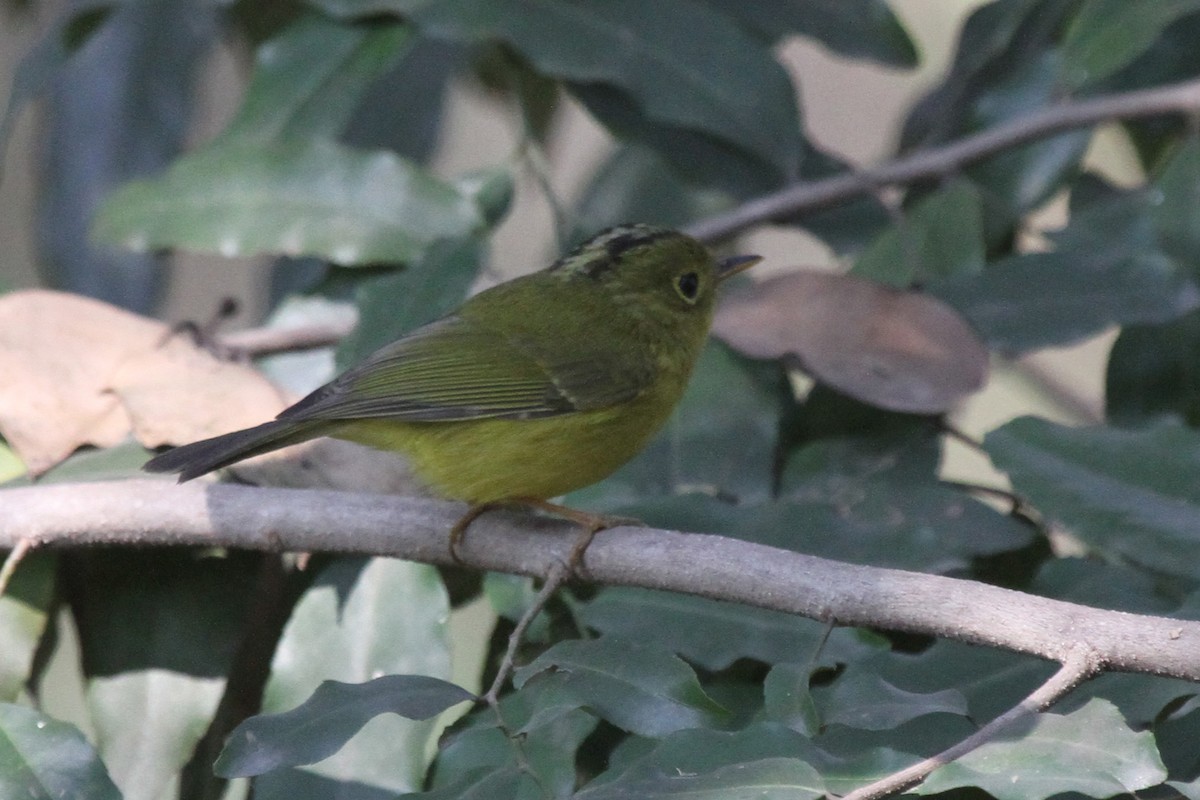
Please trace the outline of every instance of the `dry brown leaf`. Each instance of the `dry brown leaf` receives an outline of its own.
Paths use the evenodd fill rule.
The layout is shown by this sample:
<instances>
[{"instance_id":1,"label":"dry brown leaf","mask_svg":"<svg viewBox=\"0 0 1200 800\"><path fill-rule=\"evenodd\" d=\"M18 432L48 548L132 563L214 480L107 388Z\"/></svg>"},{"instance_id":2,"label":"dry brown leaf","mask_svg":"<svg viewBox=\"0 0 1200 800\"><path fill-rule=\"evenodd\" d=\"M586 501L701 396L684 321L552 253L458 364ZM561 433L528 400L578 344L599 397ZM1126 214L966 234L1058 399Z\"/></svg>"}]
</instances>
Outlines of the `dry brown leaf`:
<instances>
[{"instance_id":1,"label":"dry brown leaf","mask_svg":"<svg viewBox=\"0 0 1200 800\"><path fill-rule=\"evenodd\" d=\"M36 476L56 465L81 445L113 446L132 433L145 447L179 444L259 423L276 415L285 405L280 393L261 375L248 366L220 361L182 336L173 336L167 326L93 299L53 291L33 290L0 295L0 432Z\"/></svg>"},{"instance_id":2,"label":"dry brown leaf","mask_svg":"<svg viewBox=\"0 0 1200 800\"><path fill-rule=\"evenodd\" d=\"M988 351L965 321L950 307L929 295L892 288L854 277L801 270L766 280L731 296L719 307L714 322L714 333L740 352L755 358L792 360L817 380L852 397L881 408L912 413L943 413L987 382Z\"/></svg>"}]
</instances>

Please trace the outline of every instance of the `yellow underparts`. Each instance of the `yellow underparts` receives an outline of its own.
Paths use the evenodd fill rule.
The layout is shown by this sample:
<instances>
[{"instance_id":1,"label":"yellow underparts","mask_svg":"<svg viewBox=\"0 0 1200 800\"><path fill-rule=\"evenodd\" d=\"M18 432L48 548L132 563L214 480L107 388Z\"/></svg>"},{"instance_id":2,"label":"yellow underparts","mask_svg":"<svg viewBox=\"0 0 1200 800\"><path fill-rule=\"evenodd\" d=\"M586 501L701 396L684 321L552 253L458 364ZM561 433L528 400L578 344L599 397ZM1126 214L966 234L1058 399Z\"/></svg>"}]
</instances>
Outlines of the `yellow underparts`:
<instances>
[{"instance_id":1,"label":"yellow underparts","mask_svg":"<svg viewBox=\"0 0 1200 800\"><path fill-rule=\"evenodd\" d=\"M380 449L405 453L418 477L445 497L477 504L520 498L549 499L602 480L638 452L666 419L675 403L650 393L633 401L607 408L536 419L487 419L440 422L400 422L383 419L349 420L331 435Z\"/></svg>"}]
</instances>

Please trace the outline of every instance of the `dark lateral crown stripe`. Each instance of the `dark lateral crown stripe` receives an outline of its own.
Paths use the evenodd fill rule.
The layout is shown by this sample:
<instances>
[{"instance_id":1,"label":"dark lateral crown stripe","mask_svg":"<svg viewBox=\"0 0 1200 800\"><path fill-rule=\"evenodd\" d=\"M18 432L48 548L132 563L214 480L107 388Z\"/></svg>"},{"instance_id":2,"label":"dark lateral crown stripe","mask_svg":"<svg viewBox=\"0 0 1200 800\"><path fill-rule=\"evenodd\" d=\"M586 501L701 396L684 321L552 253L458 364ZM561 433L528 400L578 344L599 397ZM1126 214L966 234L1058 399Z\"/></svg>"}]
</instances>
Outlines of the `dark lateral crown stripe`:
<instances>
[{"instance_id":1,"label":"dark lateral crown stripe","mask_svg":"<svg viewBox=\"0 0 1200 800\"><path fill-rule=\"evenodd\" d=\"M645 225L620 225L602 231L580 245L553 265L551 269L564 269L575 271L593 279L598 279L614 268L626 252L633 248L640 247L660 239L679 235L673 231Z\"/></svg>"}]
</instances>

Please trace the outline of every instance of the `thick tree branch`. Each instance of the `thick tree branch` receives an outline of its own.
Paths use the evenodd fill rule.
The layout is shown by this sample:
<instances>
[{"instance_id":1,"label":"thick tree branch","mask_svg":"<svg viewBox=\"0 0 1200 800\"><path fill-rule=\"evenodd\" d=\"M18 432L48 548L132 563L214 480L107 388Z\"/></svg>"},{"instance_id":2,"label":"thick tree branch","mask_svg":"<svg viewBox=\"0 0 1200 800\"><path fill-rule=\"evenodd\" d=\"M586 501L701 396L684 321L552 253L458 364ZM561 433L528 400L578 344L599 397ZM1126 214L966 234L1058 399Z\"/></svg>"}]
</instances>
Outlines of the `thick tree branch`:
<instances>
[{"instance_id":1,"label":"thick tree branch","mask_svg":"<svg viewBox=\"0 0 1200 800\"><path fill-rule=\"evenodd\" d=\"M728 212L705 219L686 228L686 232L703 241L719 240L750 226L826 207L848 199L871 193L883 187L951 174L968 164L1005 149L1069 130L1116 119L1129 119L1200 110L1200 80L1191 80L1183 83L1113 94L1082 101L1066 102L1045 108L998 126L941 146L918 151L866 170L850 172L814 182L800 183L747 202Z\"/></svg>"},{"instance_id":2,"label":"thick tree branch","mask_svg":"<svg viewBox=\"0 0 1200 800\"><path fill-rule=\"evenodd\" d=\"M589 581L683 592L783 611L837 624L915 632L1011 650L1062 662L1081 645L1091 649L1104 669L1200 679L1200 622L1100 610L958 579L845 564L718 536L626 527L602 531L588 549L581 572ZM40 546L79 546L99 544L224 546L268 550L321 551L390 555L431 563L451 564L448 531L465 510L462 504L423 499L327 491L274 489L197 483L178 486L163 481L139 480L122 482L51 485L0 491L0 548L14 548L25 538ZM458 550L463 562L477 568L538 576L549 575L554 565L568 559L578 531L571 523L493 511L475 522Z\"/></svg>"}]
</instances>

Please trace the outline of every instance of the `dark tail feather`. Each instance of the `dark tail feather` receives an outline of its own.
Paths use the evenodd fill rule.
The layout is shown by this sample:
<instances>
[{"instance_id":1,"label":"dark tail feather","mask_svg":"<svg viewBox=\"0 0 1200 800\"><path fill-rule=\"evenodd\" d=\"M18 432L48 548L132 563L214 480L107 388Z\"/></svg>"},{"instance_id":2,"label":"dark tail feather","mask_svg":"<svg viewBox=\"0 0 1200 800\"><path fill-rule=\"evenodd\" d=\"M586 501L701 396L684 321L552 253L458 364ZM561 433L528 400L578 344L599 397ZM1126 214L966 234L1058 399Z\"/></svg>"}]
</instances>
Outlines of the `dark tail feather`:
<instances>
[{"instance_id":1,"label":"dark tail feather","mask_svg":"<svg viewBox=\"0 0 1200 800\"><path fill-rule=\"evenodd\" d=\"M310 439L320 434L314 429L317 425L280 420L275 420L260 425L174 448L148 461L143 467L145 471L159 473L178 472L180 483L242 460Z\"/></svg>"}]
</instances>

